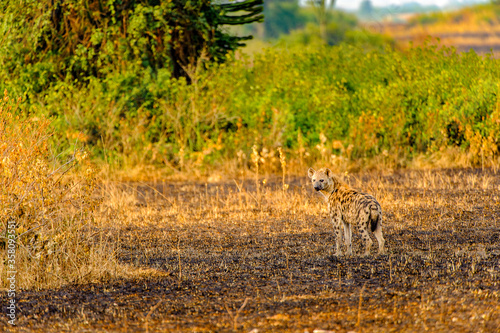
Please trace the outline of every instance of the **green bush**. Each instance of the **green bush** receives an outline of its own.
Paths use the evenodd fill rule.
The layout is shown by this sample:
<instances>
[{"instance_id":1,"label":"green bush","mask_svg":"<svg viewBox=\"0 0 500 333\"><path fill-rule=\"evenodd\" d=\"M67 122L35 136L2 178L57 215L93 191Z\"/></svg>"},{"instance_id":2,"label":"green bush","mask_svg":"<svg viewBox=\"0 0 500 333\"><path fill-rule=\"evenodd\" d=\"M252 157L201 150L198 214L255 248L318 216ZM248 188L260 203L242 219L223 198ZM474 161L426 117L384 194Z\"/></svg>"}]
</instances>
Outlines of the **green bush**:
<instances>
[{"instance_id":1,"label":"green bush","mask_svg":"<svg viewBox=\"0 0 500 333\"><path fill-rule=\"evenodd\" d=\"M485 157L497 156L500 135L499 86L500 71L497 60L489 56L481 57L472 52L459 54L449 48L432 46L413 48L403 52L395 50L380 40L373 44L374 36L358 31L359 36L337 46L292 46L270 48L250 59L235 59L228 57L226 63L212 65L207 69L200 63L187 69L191 84L184 79L174 80L167 72L136 77L133 70L115 74L104 80L93 79L83 89L65 81L46 90L39 98L36 111L55 116L56 135L52 138L57 150L64 151L76 140L87 142L92 148L94 155L121 168L148 165L178 169L212 167L237 158L247 164L253 144L267 149L283 146L288 154L294 155L306 149L311 161L320 158L330 161L331 153L352 159L369 158L380 155L410 159L414 156L437 152L446 147L453 147L469 155L472 163L482 163Z\"/></svg>"},{"instance_id":2,"label":"green bush","mask_svg":"<svg viewBox=\"0 0 500 333\"><path fill-rule=\"evenodd\" d=\"M186 67L191 66L201 57L214 62L225 61L226 54L237 49L243 40L252 38L232 36L222 29L222 25L239 25L262 20L262 0L247 0L243 2L222 4L209 0L181 1L132 0L128 1L114 0L105 1L55 0L13 0L0 2L0 33L2 37L0 44L0 80L18 93L35 99L47 89L59 83L80 87L85 86L95 77L103 81L111 80L126 85L140 86L151 76L167 73L176 78L187 77Z\"/></svg>"}]
</instances>

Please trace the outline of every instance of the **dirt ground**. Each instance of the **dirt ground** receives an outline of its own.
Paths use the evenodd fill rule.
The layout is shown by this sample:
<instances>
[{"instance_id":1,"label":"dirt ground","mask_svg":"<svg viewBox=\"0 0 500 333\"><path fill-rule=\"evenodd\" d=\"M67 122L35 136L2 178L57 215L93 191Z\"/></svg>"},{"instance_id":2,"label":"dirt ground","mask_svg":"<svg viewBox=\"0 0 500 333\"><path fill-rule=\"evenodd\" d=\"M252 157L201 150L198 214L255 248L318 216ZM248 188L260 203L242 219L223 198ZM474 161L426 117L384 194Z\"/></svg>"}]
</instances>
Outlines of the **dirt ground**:
<instances>
[{"instance_id":1,"label":"dirt ground","mask_svg":"<svg viewBox=\"0 0 500 333\"><path fill-rule=\"evenodd\" d=\"M177 332L329 332L423 332L500 332L500 177L494 171L468 170L403 171L386 174L375 173L344 175L345 181L355 188L374 194L382 204L387 254L378 256L375 239L371 256L361 257L359 234L353 233L355 256L334 256L334 238L332 225L327 218L326 206L318 193L314 193L306 177L287 179L288 189L283 191L280 177L260 178L258 188L252 179L227 181L213 184L197 183L128 184L108 195L114 198L109 204L104 203L100 215L104 233L116 246L117 261L131 269L142 269L142 274L110 278L99 283L71 285L56 290L22 291L18 299L17 326L14 330L2 316L0 331L66 332L150 332L160 331ZM1 303L6 305L7 295L1 293Z\"/></svg>"}]
</instances>

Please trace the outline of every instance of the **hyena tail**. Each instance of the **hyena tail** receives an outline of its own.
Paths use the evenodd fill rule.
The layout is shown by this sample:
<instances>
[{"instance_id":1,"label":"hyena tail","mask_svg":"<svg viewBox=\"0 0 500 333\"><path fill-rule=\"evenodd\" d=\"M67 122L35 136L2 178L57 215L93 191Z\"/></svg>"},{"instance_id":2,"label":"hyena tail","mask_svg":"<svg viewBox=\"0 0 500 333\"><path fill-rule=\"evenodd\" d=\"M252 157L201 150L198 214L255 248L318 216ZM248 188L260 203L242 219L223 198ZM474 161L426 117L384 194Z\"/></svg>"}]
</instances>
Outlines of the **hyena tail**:
<instances>
[{"instance_id":1,"label":"hyena tail","mask_svg":"<svg viewBox=\"0 0 500 333\"><path fill-rule=\"evenodd\" d=\"M379 210L377 209L372 209L370 213L370 219L371 231L374 232L381 223L381 215Z\"/></svg>"}]
</instances>

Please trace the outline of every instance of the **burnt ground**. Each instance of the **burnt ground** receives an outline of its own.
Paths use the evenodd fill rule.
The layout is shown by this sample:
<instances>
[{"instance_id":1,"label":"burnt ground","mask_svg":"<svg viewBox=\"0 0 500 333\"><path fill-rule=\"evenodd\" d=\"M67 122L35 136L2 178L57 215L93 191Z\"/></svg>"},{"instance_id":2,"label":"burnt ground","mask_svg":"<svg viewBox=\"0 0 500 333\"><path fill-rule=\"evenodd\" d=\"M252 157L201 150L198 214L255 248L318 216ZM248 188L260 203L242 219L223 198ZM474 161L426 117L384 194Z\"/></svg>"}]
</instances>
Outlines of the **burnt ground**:
<instances>
[{"instance_id":1,"label":"burnt ground","mask_svg":"<svg viewBox=\"0 0 500 333\"><path fill-rule=\"evenodd\" d=\"M18 299L17 325L15 329L8 325L5 316L1 317L0 330L46 332L147 331L227 332L231 331L260 332L292 331L377 332L403 331L408 332L499 332L500 326L500 178L491 171L469 170L443 170L428 172L407 171L388 175L372 174L356 175L348 179L350 184L375 194L381 203L385 213L384 230L388 254L377 256L375 241L371 256L361 258L359 236L353 232L355 257L334 257L333 252L333 230L327 218L326 208L304 179L292 179L287 193L283 194L278 181L270 181L260 189L261 200L251 180L212 184L171 184L135 185L135 203L126 209L110 206L102 211L103 218L110 220L105 233L117 246L117 260L126 267L149 269L150 274L111 277L99 283L71 285L54 290L22 291ZM5 305L8 297L2 292L1 301Z\"/></svg>"}]
</instances>

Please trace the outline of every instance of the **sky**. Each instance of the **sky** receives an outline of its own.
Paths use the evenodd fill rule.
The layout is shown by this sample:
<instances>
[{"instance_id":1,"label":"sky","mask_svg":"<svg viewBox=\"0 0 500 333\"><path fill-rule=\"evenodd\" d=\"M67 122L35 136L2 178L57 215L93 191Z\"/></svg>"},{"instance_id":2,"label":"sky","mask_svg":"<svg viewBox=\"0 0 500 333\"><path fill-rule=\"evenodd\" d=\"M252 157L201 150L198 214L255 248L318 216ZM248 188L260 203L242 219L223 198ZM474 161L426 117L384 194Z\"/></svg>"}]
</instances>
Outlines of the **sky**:
<instances>
[{"instance_id":1,"label":"sky","mask_svg":"<svg viewBox=\"0 0 500 333\"><path fill-rule=\"evenodd\" d=\"M434 4L439 6L443 6L448 4L451 0L371 0L372 4L377 7L390 5L392 4L399 5L404 3L413 2L417 2L423 5L432 5ZM357 9L362 1L363 0L336 0L335 7L345 9ZM462 2L464 1L456 0L452 2ZM483 1L486 2L488 1Z\"/></svg>"}]
</instances>

